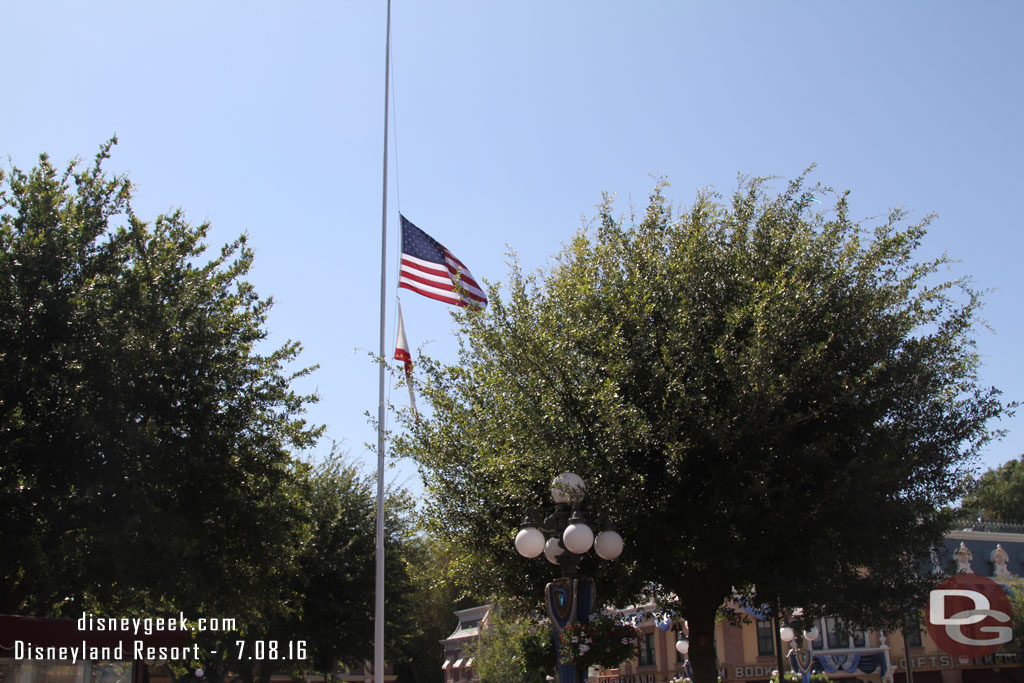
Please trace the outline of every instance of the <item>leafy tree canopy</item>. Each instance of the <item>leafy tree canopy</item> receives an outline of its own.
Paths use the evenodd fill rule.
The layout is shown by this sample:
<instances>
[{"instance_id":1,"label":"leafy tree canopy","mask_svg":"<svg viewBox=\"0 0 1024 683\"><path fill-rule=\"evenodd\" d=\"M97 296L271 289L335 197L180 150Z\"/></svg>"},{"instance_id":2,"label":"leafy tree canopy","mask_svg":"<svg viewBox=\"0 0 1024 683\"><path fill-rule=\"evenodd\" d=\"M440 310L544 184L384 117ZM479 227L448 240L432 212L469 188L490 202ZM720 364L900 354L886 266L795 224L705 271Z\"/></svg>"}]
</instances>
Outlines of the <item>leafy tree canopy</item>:
<instances>
[{"instance_id":1,"label":"leafy tree canopy","mask_svg":"<svg viewBox=\"0 0 1024 683\"><path fill-rule=\"evenodd\" d=\"M552 636L547 626L540 626L535 620L505 614L500 608L496 607L489 614L485 622L481 623L481 637L467 655L473 659L473 667L481 683L545 683L547 676L556 674L555 659L552 654Z\"/></svg>"},{"instance_id":2,"label":"leafy tree canopy","mask_svg":"<svg viewBox=\"0 0 1024 683\"><path fill-rule=\"evenodd\" d=\"M627 543L624 554L614 563L584 558L580 571L598 578L598 596L622 605L650 587L677 606L691 625L691 658L698 681L714 681L713 629L716 611L734 594L753 602L837 613L857 623L880 625L924 590L911 557L923 556L948 526L949 516L939 508L965 493L972 457L994 434L987 425L1007 409L996 389L979 386L973 336L980 299L967 281L941 279L946 259L914 260L929 220L910 225L898 210L871 228L851 219L847 193L807 187L801 177L775 195L764 179L745 180L729 199L705 193L681 213L671 207L659 183L637 225L616 217L607 197L594 227L578 232L545 271L525 275L514 262L505 288L491 287L489 307L456 314L462 348L455 365L424 359L425 379L419 389L434 409L428 418L408 419L393 452L412 456L423 468L434 530L460 548L480 587L535 600L555 571L545 561L518 558L511 542L526 509L548 504L548 484L559 471L573 471L585 478L590 511L610 514Z\"/></svg>"},{"instance_id":3,"label":"leafy tree canopy","mask_svg":"<svg viewBox=\"0 0 1024 683\"><path fill-rule=\"evenodd\" d=\"M180 209L146 223L131 210L132 186L126 177L104 174L112 140L86 169L77 161L60 173L44 154L33 170L0 172L0 529L0 613L76 617L83 611L109 616L178 614L235 619L238 631L199 633L209 680L222 680L230 670L245 680L268 679L280 662L239 663L234 638L305 642L310 664L322 668L365 661L372 653L376 498L372 481L337 456L313 467L300 457L323 432L303 419L304 409L317 397L296 392L292 383L313 369L288 370L301 352L298 342L267 349L265 328L272 300L260 297L245 279L254 258L243 236L209 257L204 242L210 225L190 226ZM386 503L386 568L389 650L396 662L410 653L411 569L423 553L407 492L392 490Z\"/></svg>"},{"instance_id":4,"label":"leafy tree canopy","mask_svg":"<svg viewBox=\"0 0 1024 683\"><path fill-rule=\"evenodd\" d=\"M315 466L298 463L293 483L302 502L301 520L288 544L295 559L272 597L274 608L265 610L236 633L210 633L202 644L206 651L205 664L214 681L222 680L230 669L244 681L268 681L274 672L297 673L306 670L330 672L337 666L355 667L373 658L376 521L376 491L374 481L344 457L334 454ZM424 551L415 530L411 498L405 490L390 489L385 500L385 581L388 592L385 630L389 660L399 666L412 657L411 642L418 632L410 614L419 595L411 577L411 567L420 561ZM308 658L300 663L255 658L246 665L238 660L236 640L240 638L272 640L282 643L303 641Z\"/></svg>"},{"instance_id":5,"label":"leafy tree canopy","mask_svg":"<svg viewBox=\"0 0 1024 683\"><path fill-rule=\"evenodd\" d=\"M965 513L985 521L1024 524L1024 456L983 473L975 487L964 497L962 506Z\"/></svg>"},{"instance_id":6,"label":"leafy tree canopy","mask_svg":"<svg viewBox=\"0 0 1024 683\"><path fill-rule=\"evenodd\" d=\"M457 622L453 611L478 605L485 601L471 595L463 584L460 564L455 559L456 555L446 540L421 532L404 545L402 553L408 573L413 600L401 628L406 634L399 651L403 653L402 661L396 661L398 683L442 683L444 676L443 664L444 654L438 644L451 634ZM389 586L389 594L394 590Z\"/></svg>"},{"instance_id":7,"label":"leafy tree canopy","mask_svg":"<svg viewBox=\"0 0 1024 683\"><path fill-rule=\"evenodd\" d=\"M1013 590L1008 591L1013 612L1012 617L1011 626L1013 634L1013 640L1004 646L1008 651L1016 653L1019 656L1024 656L1024 586L1018 583Z\"/></svg>"},{"instance_id":8,"label":"leafy tree canopy","mask_svg":"<svg viewBox=\"0 0 1024 683\"><path fill-rule=\"evenodd\" d=\"M267 351L265 324L272 300L260 298L245 278L254 257L242 236L205 262L207 225L191 226L179 210L146 223L132 212L132 184L123 176L107 177L102 168L113 142L104 145L88 169L75 162L60 173L43 154L36 168L0 173L0 523L7 532L0 536L0 612L47 616L76 615L85 610L119 613L173 611L250 619L266 606L257 598L274 594L295 561L288 542L303 515L293 482L293 454L311 446L322 431L301 419L305 408L315 397L294 392L291 382L311 369L287 370L301 349L295 341Z\"/></svg>"}]
</instances>

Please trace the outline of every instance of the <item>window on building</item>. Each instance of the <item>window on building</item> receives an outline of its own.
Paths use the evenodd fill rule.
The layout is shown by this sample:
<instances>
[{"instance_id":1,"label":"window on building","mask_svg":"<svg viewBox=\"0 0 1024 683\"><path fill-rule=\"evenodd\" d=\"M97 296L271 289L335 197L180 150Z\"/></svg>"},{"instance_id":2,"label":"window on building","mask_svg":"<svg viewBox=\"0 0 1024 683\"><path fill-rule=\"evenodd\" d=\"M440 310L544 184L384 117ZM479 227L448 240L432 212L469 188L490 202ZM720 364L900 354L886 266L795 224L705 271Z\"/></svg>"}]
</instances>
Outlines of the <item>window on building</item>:
<instances>
[{"instance_id":1,"label":"window on building","mask_svg":"<svg viewBox=\"0 0 1024 683\"><path fill-rule=\"evenodd\" d=\"M909 647L915 648L919 648L923 647L922 640L922 635L919 624L915 624L905 627L903 633Z\"/></svg>"},{"instance_id":2,"label":"window on building","mask_svg":"<svg viewBox=\"0 0 1024 683\"><path fill-rule=\"evenodd\" d=\"M774 646L774 633L773 622L769 619L756 621L757 644L759 656L765 656L774 655L775 651Z\"/></svg>"},{"instance_id":3,"label":"window on building","mask_svg":"<svg viewBox=\"0 0 1024 683\"><path fill-rule=\"evenodd\" d=\"M814 625L818 628L819 633L817 638L812 641L812 649L819 650L824 648L824 629L822 625L822 621L818 620Z\"/></svg>"},{"instance_id":4,"label":"window on building","mask_svg":"<svg viewBox=\"0 0 1024 683\"><path fill-rule=\"evenodd\" d=\"M867 630L861 627L849 625L836 617L828 617L823 620L825 636L828 648L832 649L861 648L867 646Z\"/></svg>"},{"instance_id":5,"label":"window on building","mask_svg":"<svg viewBox=\"0 0 1024 683\"><path fill-rule=\"evenodd\" d=\"M848 640L841 632L842 626L840 620L835 617L825 617L825 636L829 649L844 648L848 647Z\"/></svg>"},{"instance_id":6,"label":"window on building","mask_svg":"<svg viewBox=\"0 0 1024 683\"><path fill-rule=\"evenodd\" d=\"M656 665L654 639L654 633L644 633L640 641L638 656L638 664L641 666L651 666Z\"/></svg>"}]
</instances>

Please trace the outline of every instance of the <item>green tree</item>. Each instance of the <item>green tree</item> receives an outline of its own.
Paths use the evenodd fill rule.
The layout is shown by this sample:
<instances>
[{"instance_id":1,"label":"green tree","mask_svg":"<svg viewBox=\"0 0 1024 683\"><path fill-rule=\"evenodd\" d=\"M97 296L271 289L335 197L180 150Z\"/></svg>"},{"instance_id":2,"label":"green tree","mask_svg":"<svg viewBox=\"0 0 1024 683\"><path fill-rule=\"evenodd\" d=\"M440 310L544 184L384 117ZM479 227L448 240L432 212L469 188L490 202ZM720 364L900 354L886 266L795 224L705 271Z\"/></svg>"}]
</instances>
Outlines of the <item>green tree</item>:
<instances>
[{"instance_id":1,"label":"green tree","mask_svg":"<svg viewBox=\"0 0 1024 683\"><path fill-rule=\"evenodd\" d=\"M985 521L1014 523L1019 524L1024 523L1024 456L983 473L975 487L964 497L962 505L964 513L973 518L979 518Z\"/></svg>"},{"instance_id":2,"label":"green tree","mask_svg":"<svg viewBox=\"0 0 1024 683\"><path fill-rule=\"evenodd\" d=\"M713 683L716 676L713 630L717 611L734 594L755 604L836 613L856 623L879 624L900 620L900 607L926 590L912 557L924 557L946 528L951 514L939 508L964 494L971 459L993 435L986 425L1007 410L995 389L978 386L972 333L980 300L967 282L940 279L947 260L914 261L929 220L910 226L898 210L871 230L851 219L847 194L839 194L828 210L818 200L834 195L797 179L775 196L763 180L744 181L728 202L706 193L678 215L657 186L638 225L625 225L607 199L594 229L579 232L544 272L525 275L514 263L506 288L491 287L489 307L456 313L461 345L457 364L420 361L426 377L419 390L432 407L430 416L407 420L393 452L411 455L423 468L434 530L464 551L475 584L509 595L537 597L554 572L545 561L519 559L511 542L526 508L543 505L552 476L569 469L586 479L590 508L611 515L628 544L620 560L605 563L588 554L579 568L598 579L599 596L622 605L647 589L690 621L690 658L698 683Z\"/></svg>"},{"instance_id":3,"label":"green tree","mask_svg":"<svg viewBox=\"0 0 1024 683\"><path fill-rule=\"evenodd\" d=\"M336 462L319 469L311 478L310 503L312 511L312 531L299 560L301 632L310 639L313 668L320 671L332 671L336 662L354 663L364 660L372 651L373 599L375 568L375 496L371 483L353 467Z\"/></svg>"},{"instance_id":4,"label":"green tree","mask_svg":"<svg viewBox=\"0 0 1024 683\"><path fill-rule=\"evenodd\" d=\"M401 661L396 662L399 683L442 683L444 674L442 667L444 654L438 643L450 635L455 625L454 611L478 605L483 601L471 596L460 580L461 571L454 554L444 539L421 532L406 547L405 554L414 601L411 606L412 612L404 626L408 634L404 642Z\"/></svg>"},{"instance_id":5,"label":"green tree","mask_svg":"<svg viewBox=\"0 0 1024 683\"><path fill-rule=\"evenodd\" d=\"M311 482L312 534L299 556L301 633L308 634L315 666L322 671L331 669L336 662L354 666L373 658L376 529L376 491L373 479L360 473L353 464L334 459L315 469ZM419 557L412 500L406 490L390 489L385 500L385 583L387 591L386 630L388 650L396 660L407 650L414 590L409 565Z\"/></svg>"},{"instance_id":6,"label":"green tree","mask_svg":"<svg viewBox=\"0 0 1024 683\"><path fill-rule=\"evenodd\" d=\"M0 526L0 612L49 616L76 615L85 610L123 614L168 611L252 619L268 610L296 560L289 543L304 515L294 482L293 455L312 445L322 431L301 419L305 408L315 397L295 392L292 382L312 369L288 370L301 350L296 341L268 351L264 343L271 300L260 298L245 278L254 257L242 236L205 262L207 225L191 226L180 210L145 223L131 209L132 186L125 176L107 177L101 166L109 156L111 140L87 169L76 161L60 173L43 154L33 170L0 173Z\"/></svg>"},{"instance_id":7,"label":"green tree","mask_svg":"<svg viewBox=\"0 0 1024 683\"><path fill-rule=\"evenodd\" d=\"M1013 640L1005 646L1006 649L1017 654L1019 657L1024 655L1024 583L1018 581L1008 592L1012 609L1012 617L1011 626L1013 634Z\"/></svg>"},{"instance_id":8,"label":"green tree","mask_svg":"<svg viewBox=\"0 0 1024 683\"><path fill-rule=\"evenodd\" d=\"M555 661L552 655L551 633L549 628L541 626L529 618L508 616L499 608L494 608L482 628L480 639L471 651L473 666L482 683L544 683L547 675L555 675Z\"/></svg>"},{"instance_id":9,"label":"green tree","mask_svg":"<svg viewBox=\"0 0 1024 683\"><path fill-rule=\"evenodd\" d=\"M273 609L266 610L236 633L213 634L203 643L207 652L216 651L217 656L205 660L209 669L214 659L220 672L235 671L244 682L268 681L274 673L307 671L332 672L337 665L357 666L373 658L376 525L376 491L374 481L344 457L334 453L316 466L297 465L294 483L304 504L302 520L289 544L294 548L294 563L274 594ZM415 536L412 502L406 490L391 489L385 499L385 581L387 589L386 636L390 663L400 664L407 654L415 627L410 617L416 592L409 569L419 558L419 539ZM278 656L238 661L236 639L278 641ZM305 661L289 661L286 656L288 642L295 644L304 640Z\"/></svg>"}]
</instances>

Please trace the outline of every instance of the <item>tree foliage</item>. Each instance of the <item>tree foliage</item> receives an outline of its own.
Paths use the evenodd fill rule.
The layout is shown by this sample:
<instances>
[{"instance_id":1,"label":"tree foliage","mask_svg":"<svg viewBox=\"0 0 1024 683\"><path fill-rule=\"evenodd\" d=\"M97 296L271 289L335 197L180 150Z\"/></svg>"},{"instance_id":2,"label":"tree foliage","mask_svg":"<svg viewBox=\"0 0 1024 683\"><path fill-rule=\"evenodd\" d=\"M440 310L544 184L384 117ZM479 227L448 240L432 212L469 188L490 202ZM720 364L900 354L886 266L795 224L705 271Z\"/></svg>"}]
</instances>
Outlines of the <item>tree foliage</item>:
<instances>
[{"instance_id":1,"label":"tree foliage","mask_svg":"<svg viewBox=\"0 0 1024 683\"><path fill-rule=\"evenodd\" d=\"M237 633L198 633L197 642L211 654L203 663L214 682L232 670L246 680L269 679L278 662L239 663L233 638L306 642L311 664L361 663L372 653L375 549L375 492L371 481L337 456L313 467L301 457L323 432L303 419L304 408L317 397L297 392L292 385L313 369L289 370L301 351L297 341L269 349L266 326L272 300L258 295L246 277L254 259L243 235L210 257L204 244L210 225L189 225L180 209L145 222L132 211L132 185L125 176L107 176L102 167L112 148L111 140L86 169L77 160L61 173L44 154L33 170L0 172L0 527L0 613L46 616L178 614L236 619ZM385 542L390 650L398 660L407 650L412 586L409 571L419 547L408 493L396 490L388 494Z\"/></svg>"},{"instance_id":2,"label":"tree foliage","mask_svg":"<svg viewBox=\"0 0 1024 683\"><path fill-rule=\"evenodd\" d=\"M454 611L479 605L483 601L471 595L461 580L461 570L446 540L426 533L421 533L405 545L404 551L413 600L410 606L411 611L402 627L406 634L401 647L401 661L396 661L398 683L442 683L444 675L442 668L444 653L438 644L452 633L455 622Z\"/></svg>"},{"instance_id":3,"label":"tree foliage","mask_svg":"<svg viewBox=\"0 0 1024 683\"><path fill-rule=\"evenodd\" d=\"M552 654L552 638L550 628L540 625L532 619L504 614L500 608L494 608L483 625L480 639L468 655L473 661L473 667L481 683L544 683L547 676L555 674L555 660Z\"/></svg>"},{"instance_id":4,"label":"tree foliage","mask_svg":"<svg viewBox=\"0 0 1024 683\"><path fill-rule=\"evenodd\" d=\"M287 560L258 567L249 559L275 552L297 513L285 489L293 451L306 448L320 433L299 417L312 397L294 392L289 384L307 371L286 372L301 347L292 341L266 354L259 349L270 300L260 298L244 279L253 259L243 237L201 264L208 225L190 226L179 211L143 223L131 210L131 185L125 177L107 178L100 168L113 143L103 145L93 167L58 172L44 155L28 174L15 168L4 177L0 197L0 510L6 529L0 561L0 611L40 614L72 613L100 605L108 609L165 606L171 598L184 607L206 603L240 605L257 586L272 582Z\"/></svg>"},{"instance_id":5,"label":"tree foliage","mask_svg":"<svg viewBox=\"0 0 1024 683\"><path fill-rule=\"evenodd\" d=\"M312 532L299 557L298 594L302 596L300 606L301 630L310 640L314 654L313 665L320 671L331 671L335 662L355 665L372 658L375 572L376 520L375 492L372 480L360 475L353 466L329 462L312 476L310 490ZM400 585L394 585L395 571L401 567L394 554L398 544L392 541L403 532L398 527L399 518L393 508L387 516L386 558L391 560L386 567L389 588L396 597L402 594Z\"/></svg>"},{"instance_id":6,"label":"tree foliage","mask_svg":"<svg viewBox=\"0 0 1024 683\"><path fill-rule=\"evenodd\" d=\"M964 498L962 505L964 512L975 518L979 518L985 521L1024 524L1024 455L985 473L980 477L975 486Z\"/></svg>"},{"instance_id":7,"label":"tree foliage","mask_svg":"<svg viewBox=\"0 0 1024 683\"><path fill-rule=\"evenodd\" d=\"M607 197L595 227L578 232L545 271L525 275L514 262L505 288L491 287L489 308L456 315L461 344L458 362L449 366L424 358L425 377L419 390L434 408L430 418L410 419L394 450L412 456L423 468L434 530L462 549L479 587L536 599L555 571L545 562L518 558L511 542L526 509L545 504L550 479L563 470L575 471L588 482L586 505L613 518L628 545L620 561L608 563L585 557L580 571L598 578L599 596L622 605L650 588L675 605L691 623L691 659L699 682L714 681L713 629L716 611L735 593L754 603L835 612L858 623L882 624L924 588L909 557L924 556L949 523L940 506L964 494L971 458L993 434L986 425L1006 410L997 390L978 385L972 334L980 301L968 281L939 278L947 259L914 260L929 220L910 225L898 210L871 229L851 219L847 194L806 188L802 177L774 195L764 179L745 180L727 201L706 193L679 214L657 186L638 225L625 225ZM835 197L827 210L818 198Z\"/></svg>"},{"instance_id":8,"label":"tree foliage","mask_svg":"<svg viewBox=\"0 0 1024 683\"><path fill-rule=\"evenodd\" d=\"M1013 640L1004 647L1011 652L1016 653L1019 657L1024 656L1024 583L1018 582L1008 591L1012 610L1012 620L1010 625L1013 633Z\"/></svg>"},{"instance_id":9,"label":"tree foliage","mask_svg":"<svg viewBox=\"0 0 1024 683\"><path fill-rule=\"evenodd\" d=\"M207 653L207 668L214 660L223 674L231 670L245 681L268 681L274 672L299 673L304 670L331 672L338 666L355 668L372 659L374 631L376 516L376 493L374 481L344 457L335 454L315 466L298 464L294 483L303 502L301 522L289 544L296 560L274 596L275 609L268 609L234 633L211 633L203 644ZM386 633L389 660L397 665L409 657L409 642L415 632L410 618L415 592L409 568L419 561L422 551L415 530L411 499L405 490L388 490L385 502L385 583L387 588ZM283 661L286 657L239 662L235 642L239 639L275 640L280 643L304 641L307 656L306 661Z\"/></svg>"},{"instance_id":10,"label":"tree foliage","mask_svg":"<svg viewBox=\"0 0 1024 683\"><path fill-rule=\"evenodd\" d=\"M43 154L37 167L26 173L14 168L0 180L0 514L5 529L0 550L0 612L45 615L71 614L99 607L121 610L169 606L224 608L244 618L253 595L278 582L291 557L278 554L296 516L295 500L286 491L292 453L310 446L321 432L300 417L312 397L294 392L290 383L310 370L287 371L301 349L295 341L265 353L265 323L270 306L244 279L253 259L243 236L203 263L208 223L192 227L179 209L148 224L132 213L130 183L124 176L107 177L101 167L114 141L103 146L89 169L73 163L61 174Z\"/></svg>"}]
</instances>

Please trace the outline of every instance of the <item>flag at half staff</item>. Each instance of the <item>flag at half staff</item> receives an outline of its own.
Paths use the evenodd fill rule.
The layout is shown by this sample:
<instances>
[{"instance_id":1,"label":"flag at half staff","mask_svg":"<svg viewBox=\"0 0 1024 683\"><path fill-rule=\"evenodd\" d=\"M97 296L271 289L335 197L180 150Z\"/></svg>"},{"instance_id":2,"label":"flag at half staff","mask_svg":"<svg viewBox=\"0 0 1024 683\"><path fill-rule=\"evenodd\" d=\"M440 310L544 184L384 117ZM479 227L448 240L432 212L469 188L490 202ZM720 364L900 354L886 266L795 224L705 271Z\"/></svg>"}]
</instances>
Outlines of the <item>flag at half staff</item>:
<instances>
[{"instance_id":1,"label":"flag at half staff","mask_svg":"<svg viewBox=\"0 0 1024 683\"><path fill-rule=\"evenodd\" d=\"M399 360L403 362L406 376L411 379L412 369L413 364L411 352L406 337L400 303L398 305L398 319L396 345L394 359Z\"/></svg>"},{"instance_id":2,"label":"flag at half staff","mask_svg":"<svg viewBox=\"0 0 1024 683\"><path fill-rule=\"evenodd\" d=\"M483 291L466 266L446 248L409 221L404 216L400 216L402 236L402 254L399 278L399 287L406 288L425 296L454 305L478 307L486 306L487 299Z\"/></svg>"},{"instance_id":3,"label":"flag at half staff","mask_svg":"<svg viewBox=\"0 0 1024 683\"><path fill-rule=\"evenodd\" d=\"M403 362L410 399L410 405L413 415L417 417L417 412L414 393L412 373L413 366L411 353L408 342L406 337L400 301L398 303L398 316L396 345L394 358Z\"/></svg>"}]
</instances>

